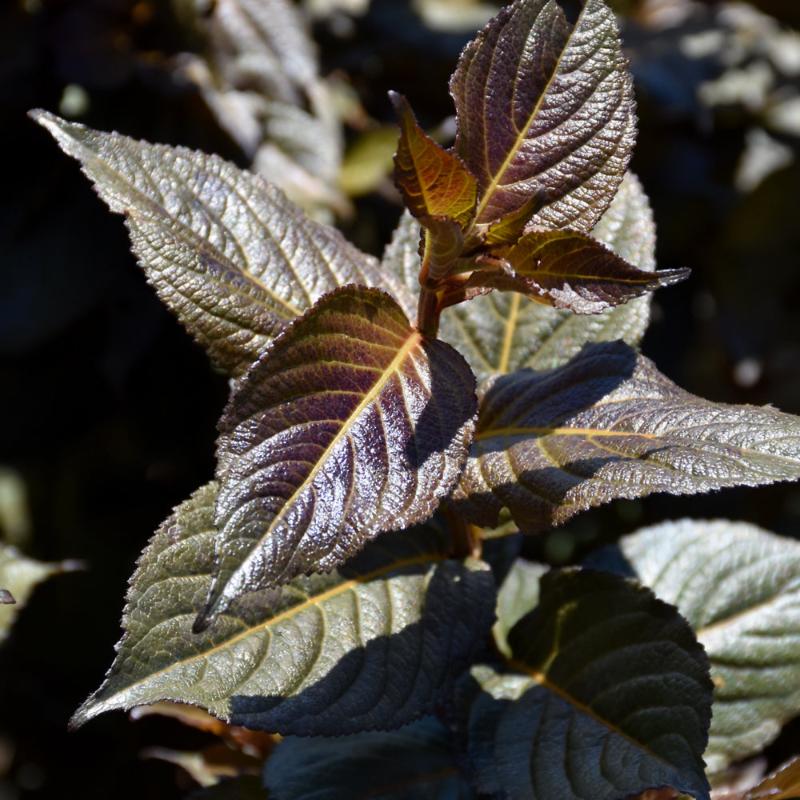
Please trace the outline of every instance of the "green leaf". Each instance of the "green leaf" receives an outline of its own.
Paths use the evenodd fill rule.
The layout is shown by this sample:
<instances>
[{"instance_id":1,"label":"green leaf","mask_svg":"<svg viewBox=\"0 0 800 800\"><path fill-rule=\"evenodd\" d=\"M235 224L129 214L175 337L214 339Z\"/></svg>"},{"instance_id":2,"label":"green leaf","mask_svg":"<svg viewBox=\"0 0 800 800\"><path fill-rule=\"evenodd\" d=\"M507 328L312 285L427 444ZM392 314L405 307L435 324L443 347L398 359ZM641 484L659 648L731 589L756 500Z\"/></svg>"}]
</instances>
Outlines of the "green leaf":
<instances>
[{"instance_id":1,"label":"green leaf","mask_svg":"<svg viewBox=\"0 0 800 800\"><path fill-rule=\"evenodd\" d=\"M433 140L420 128L406 99L395 92L389 93L400 120L401 134L395 159L395 181L408 209L414 216L423 220L428 217L447 217L464 226L470 221L475 206L477 187L474 177L466 168L459 158L446 150Z\"/></svg>"},{"instance_id":2,"label":"green leaf","mask_svg":"<svg viewBox=\"0 0 800 800\"><path fill-rule=\"evenodd\" d=\"M641 297L597 315L578 315L531 301L517 294L493 292L447 310L441 317L440 336L453 345L465 356L479 380L524 367L540 370L562 366L578 353L586 343L622 339L633 346L638 345L649 323L650 296ZM655 269L655 227L648 201L637 178L629 172L609 209L592 232L592 236L607 245L619 256L640 269L651 271ZM413 291L418 291L419 255L419 225L409 213L402 216L394 235L383 256L382 269L395 275Z\"/></svg>"},{"instance_id":3,"label":"green leaf","mask_svg":"<svg viewBox=\"0 0 800 800\"><path fill-rule=\"evenodd\" d=\"M206 611L197 622L200 627L243 593L282 583L308 571L326 571L338 565L381 532L400 529L426 520L450 491L462 469L473 430L476 407L474 378L463 358L446 343L428 340L410 326L401 309L385 292L347 286L328 295L287 330L235 388L219 425L218 470L221 486L217 509L217 543L218 571Z\"/></svg>"},{"instance_id":4,"label":"green leaf","mask_svg":"<svg viewBox=\"0 0 800 800\"><path fill-rule=\"evenodd\" d=\"M694 494L737 485L756 486L800 478L800 418L766 407L724 405L693 396L666 379L649 360L622 343L589 346L569 364L551 372L520 371L497 379L482 397L478 423L467 465L454 496L455 507L477 525L496 526L501 509L506 506L522 531L534 532L560 524L582 511L617 499L642 497L655 492Z\"/></svg>"},{"instance_id":5,"label":"green leaf","mask_svg":"<svg viewBox=\"0 0 800 800\"><path fill-rule=\"evenodd\" d=\"M613 575L577 570L550 572L541 580L541 600L536 610L519 621L509 634L514 674L499 675L484 667L472 670L481 691L470 707L468 718L469 748L480 791L514 800L622 800L652 789L670 787L696 798L709 798L702 758L710 716L711 692L707 659L689 627L674 608L656 599L650 591Z\"/></svg>"},{"instance_id":6,"label":"green leaf","mask_svg":"<svg viewBox=\"0 0 800 800\"><path fill-rule=\"evenodd\" d=\"M131 583L123 619L124 635L104 685L74 714L75 726L103 712L166 700L195 704L233 724L286 734L329 735L397 727L429 712L435 703L446 700L453 678L467 665L492 624L494 600L493 578L485 564L447 560L447 536L433 527L383 536L337 572L300 577L280 588L250 595L234 603L205 633L192 633L192 622L207 596L214 567L213 511L218 487L210 483L184 502L158 530L141 557Z\"/></svg>"},{"instance_id":7,"label":"green leaf","mask_svg":"<svg viewBox=\"0 0 800 800\"><path fill-rule=\"evenodd\" d=\"M15 619L27 602L36 585L55 575L79 568L76 562L45 563L26 557L14 547L0 544L0 644L8 637Z\"/></svg>"},{"instance_id":8,"label":"green leaf","mask_svg":"<svg viewBox=\"0 0 800 800\"><path fill-rule=\"evenodd\" d=\"M528 561L517 557L498 591L496 615L497 619L493 628L494 637L499 650L506 656L511 656L511 650L508 644L508 634L517 622L536 607L539 601L539 587L540 579L549 569L546 565Z\"/></svg>"},{"instance_id":9,"label":"green leaf","mask_svg":"<svg viewBox=\"0 0 800 800\"><path fill-rule=\"evenodd\" d=\"M545 204L531 222L551 228L569 227L585 233L591 230L610 203L626 171L635 138L635 111L631 81L621 49L614 13L600 0L586 0L573 25L557 0L519 0L504 8L463 51L449 88L456 104L458 128L455 150L478 180L479 198L476 214L478 223L488 223L516 210L538 194Z\"/></svg>"},{"instance_id":10,"label":"green leaf","mask_svg":"<svg viewBox=\"0 0 800 800\"><path fill-rule=\"evenodd\" d=\"M568 230L551 231L535 230L525 234L514 244L497 249L492 253L512 269L511 274L504 269L474 272L472 279L476 285L520 292L537 301L580 314L596 314L661 287L668 286L686 278L690 272L685 269L664 270L656 272L637 269L601 243L589 236Z\"/></svg>"},{"instance_id":11,"label":"green leaf","mask_svg":"<svg viewBox=\"0 0 800 800\"><path fill-rule=\"evenodd\" d=\"M64 151L81 162L83 169L111 210L125 215L134 253L160 297L208 352L216 365L238 376L256 359L271 339L326 292L349 283L383 287L395 293L407 312L414 313L414 300L395 280L381 272L375 260L352 247L336 230L311 221L276 188L214 155L138 141L119 135L98 132L38 110L31 115L52 134Z\"/></svg>"},{"instance_id":12,"label":"green leaf","mask_svg":"<svg viewBox=\"0 0 800 800\"><path fill-rule=\"evenodd\" d=\"M710 772L719 772L733 762L761 752L778 734L782 725L800 713L800 544L742 522L681 520L647 528L622 539L619 546L640 580L665 601L676 605L695 630L710 659L715 689L712 725L706 759Z\"/></svg>"},{"instance_id":13,"label":"green leaf","mask_svg":"<svg viewBox=\"0 0 800 800\"><path fill-rule=\"evenodd\" d=\"M352 798L373 798L377 800L468 800L475 797L473 790L458 770L454 745L449 732L443 724L431 717L398 730L386 733L363 733L345 737L308 739L290 737L283 740L268 760L265 769L265 783L273 800L348 800Z\"/></svg>"}]
</instances>

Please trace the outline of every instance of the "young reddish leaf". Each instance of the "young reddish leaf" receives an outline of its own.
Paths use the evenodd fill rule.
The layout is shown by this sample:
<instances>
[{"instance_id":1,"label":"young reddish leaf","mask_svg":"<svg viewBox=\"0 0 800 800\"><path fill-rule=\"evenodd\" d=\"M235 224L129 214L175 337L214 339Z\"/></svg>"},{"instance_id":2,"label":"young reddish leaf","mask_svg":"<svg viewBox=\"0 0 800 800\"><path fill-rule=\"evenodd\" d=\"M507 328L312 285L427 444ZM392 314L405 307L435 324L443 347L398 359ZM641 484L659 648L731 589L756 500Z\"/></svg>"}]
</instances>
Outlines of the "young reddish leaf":
<instances>
[{"instance_id":1,"label":"young reddish leaf","mask_svg":"<svg viewBox=\"0 0 800 800\"><path fill-rule=\"evenodd\" d=\"M485 526L496 526L501 509L507 506L519 528L532 533L560 524L586 509L620 498L642 497L652 493L694 494L732 486L753 486L800 479L800 418L768 407L739 406L716 403L689 394L664 377L649 360L620 342L590 346L563 368L543 373L524 370L498 378L482 399L479 420L467 465L453 499L456 507L472 521Z\"/></svg>"},{"instance_id":2,"label":"young reddish leaf","mask_svg":"<svg viewBox=\"0 0 800 800\"><path fill-rule=\"evenodd\" d=\"M502 289L513 289L542 302L581 314L596 314L660 287L668 286L686 278L690 272L687 268L652 272L638 269L624 260L600 242L587 235L568 230L532 231L526 234L515 244L494 250L493 254L510 265L514 272L513 279L501 272L493 283L491 272L484 283L480 272L474 273L476 284L492 286Z\"/></svg>"},{"instance_id":3,"label":"young reddish leaf","mask_svg":"<svg viewBox=\"0 0 800 800\"><path fill-rule=\"evenodd\" d=\"M450 271L462 252L464 244L462 229L453 219L445 217L428 217L421 220L425 229L421 241L422 268L420 274L420 281L435 280L445 277Z\"/></svg>"},{"instance_id":4,"label":"young reddish leaf","mask_svg":"<svg viewBox=\"0 0 800 800\"><path fill-rule=\"evenodd\" d=\"M274 186L218 157L182 148L154 145L116 134L102 133L38 110L31 115L52 134L63 150L78 160L111 210L125 215L133 250L150 283L191 334L204 346L217 366L234 375L242 374L275 335L325 293L352 282L391 290L408 314L414 311L414 297L390 275L381 271L375 260L349 244L338 231L310 220Z\"/></svg>"},{"instance_id":5,"label":"young reddish leaf","mask_svg":"<svg viewBox=\"0 0 800 800\"><path fill-rule=\"evenodd\" d=\"M541 195L535 195L517 209L503 216L489 225L484 238L486 245L492 245L513 244L519 239L526 225L535 212L544 204Z\"/></svg>"},{"instance_id":6,"label":"young reddish leaf","mask_svg":"<svg viewBox=\"0 0 800 800\"><path fill-rule=\"evenodd\" d=\"M395 181L404 198L406 205L413 215L422 220L427 217L449 217L464 226L470 221L475 206L477 187L475 179L459 158L441 147L420 128L406 99L395 92L390 92L390 97L400 118L401 134L395 159Z\"/></svg>"},{"instance_id":7,"label":"young reddish leaf","mask_svg":"<svg viewBox=\"0 0 800 800\"><path fill-rule=\"evenodd\" d=\"M476 406L474 377L462 357L446 343L427 340L410 326L400 307L385 292L347 286L328 295L283 334L237 385L220 423L219 460L220 496L217 504L218 572L200 626L245 592L283 583L304 572L332 570L381 532L407 527L429 517L460 475L474 425Z\"/></svg>"},{"instance_id":8,"label":"young reddish leaf","mask_svg":"<svg viewBox=\"0 0 800 800\"><path fill-rule=\"evenodd\" d=\"M589 232L611 202L626 170L635 139L635 111L631 81L621 49L615 17L603 0L586 0L573 26L557 0L518 0L502 10L463 52L450 86L457 110L458 130L455 149L478 180L479 196L475 219L480 223L491 222L517 210L541 191L545 204L533 219L536 224Z\"/></svg>"}]
</instances>

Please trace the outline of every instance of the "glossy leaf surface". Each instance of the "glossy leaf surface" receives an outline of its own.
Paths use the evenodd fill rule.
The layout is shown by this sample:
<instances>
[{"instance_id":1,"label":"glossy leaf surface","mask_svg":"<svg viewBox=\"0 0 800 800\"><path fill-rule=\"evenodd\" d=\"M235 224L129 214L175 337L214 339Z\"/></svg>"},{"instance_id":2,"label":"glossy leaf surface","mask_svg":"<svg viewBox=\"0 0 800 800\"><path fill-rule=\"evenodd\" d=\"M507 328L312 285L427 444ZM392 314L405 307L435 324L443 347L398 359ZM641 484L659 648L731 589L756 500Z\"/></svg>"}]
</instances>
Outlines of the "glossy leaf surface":
<instances>
[{"instance_id":1,"label":"glossy leaf surface","mask_svg":"<svg viewBox=\"0 0 800 800\"><path fill-rule=\"evenodd\" d=\"M213 512L217 487L210 483L181 505L156 533L141 558L131 583L123 621L125 632L114 663L102 687L77 711L72 724L80 724L100 713L165 700L197 704L233 724L289 734L330 735L399 726L426 712L447 693L451 678L467 664L491 625L494 601L493 580L487 568L476 561L464 564L446 559L445 541L435 529L392 534L370 544L357 558L335 573L298 578L281 588L254 594L237 602L204 633L192 633L192 623L208 593L214 562Z\"/></svg>"},{"instance_id":2,"label":"glossy leaf surface","mask_svg":"<svg viewBox=\"0 0 800 800\"><path fill-rule=\"evenodd\" d=\"M499 283L493 282L489 272L485 281L481 281L482 272L475 273L475 279L484 285L521 292L536 300L580 314L596 314L663 286L668 286L686 278L690 272L684 269L666 270L655 272L638 269L589 236L566 230L556 231L537 230L526 233L515 244L495 250L495 255L506 262L513 271L513 279L501 271Z\"/></svg>"},{"instance_id":3,"label":"glossy leaf surface","mask_svg":"<svg viewBox=\"0 0 800 800\"><path fill-rule=\"evenodd\" d=\"M217 366L238 376L257 358L272 337L325 293L349 283L383 287L395 294L409 314L414 310L413 298L389 277L382 275L375 260L354 248L335 230L309 220L283 193L263 180L215 156L188 150L141 142L113 133L101 133L43 112L34 112L34 118L52 134L64 151L81 162L83 169L112 211L125 215L134 254L160 297L208 352Z\"/></svg>"},{"instance_id":4,"label":"glossy leaf surface","mask_svg":"<svg viewBox=\"0 0 800 800\"><path fill-rule=\"evenodd\" d=\"M641 497L652 493L693 494L736 485L756 486L800 478L800 418L766 407L725 405L696 397L674 385L647 359L620 342L590 347L563 368L541 374L526 369L497 379L482 397L479 420L466 469L454 496L458 509L479 525L495 526L500 510L507 506L519 528L531 533L562 523L581 511L616 499Z\"/></svg>"},{"instance_id":5,"label":"glossy leaf surface","mask_svg":"<svg viewBox=\"0 0 800 800\"><path fill-rule=\"evenodd\" d=\"M685 520L644 529L622 540L619 547L641 581L665 601L675 604L694 628L710 659L715 687L714 713L706 759L710 772L722 771L731 763L761 752L778 734L783 724L800 713L800 544L745 523Z\"/></svg>"},{"instance_id":6,"label":"glossy leaf surface","mask_svg":"<svg viewBox=\"0 0 800 800\"><path fill-rule=\"evenodd\" d=\"M547 573L541 580L541 600L535 611L516 623L508 638L513 653L512 674L499 675L485 668L472 669L481 690L469 711L469 748L481 791L510 800L585 800L622 800L652 789L671 787L696 798L709 798L702 758L710 716L711 690L707 661L690 628L673 607L656 599L650 591L618 577L589 571L571 570Z\"/></svg>"},{"instance_id":7,"label":"glossy leaf surface","mask_svg":"<svg viewBox=\"0 0 800 800\"><path fill-rule=\"evenodd\" d=\"M390 95L400 120L401 134L395 159L395 181L405 201L406 206L415 217L423 219L427 217L447 217L463 225L469 221L475 206L477 187L476 181L458 157L441 147L420 128L406 99L393 91Z\"/></svg>"},{"instance_id":8,"label":"glossy leaf surface","mask_svg":"<svg viewBox=\"0 0 800 800\"><path fill-rule=\"evenodd\" d=\"M525 367L540 370L561 366L574 356L588 343L622 339L633 346L638 345L649 321L650 296L640 297L597 315L577 315L532 301L517 294L494 292L445 311L441 318L440 335L463 354L480 380ZM655 228L649 204L637 178L629 172L609 209L592 232L592 236L607 245L622 258L642 270L655 270ZM382 267L397 276L411 289L418 287L419 257L419 225L409 214L404 214L383 256Z\"/></svg>"},{"instance_id":9,"label":"glossy leaf surface","mask_svg":"<svg viewBox=\"0 0 800 800\"><path fill-rule=\"evenodd\" d=\"M517 209L538 194L545 204L532 221L546 227L571 228L588 233L610 203L624 175L635 139L635 114L631 82L621 50L615 17L603 0L586 0L573 25L557 0L518 0L500 11L463 53L449 86L456 105L458 128L455 150L479 181L478 223L491 222Z\"/></svg>"},{"instance_id":10,"label":"glossy leaf surface","mask_svg":"<svg viewBox=\"0 0 800 800\"><path fill-rule=\"evenodd\" d=\"M473 429L476 406L474 378L463 358L446 343L427 340L410 326L399 306L384 292L351 286L329 294L282 335L236 387L219 425L218 470L221 486L217 509L219 569L207 610L212 616L245 592L277 585L307 571L326 571L338 565L381 532L407 527L429 518L460 475Z\"/></svg>"},{"instance_id":11,"label":"glossy leaf surface","mask_svg":"<svg viewBox=\"0 0 800 800\"><path fill-rule=\"evenodd\" d=\"M273 800L344 800L348 798L370 798L376 800L468 800L475 797L473 790L458 770L454 746L448 729L436 719L427 718L396 731L366 733L334 738L287 738L280 743L265 767L265 783Z\"/></svg>"}]
</instances>

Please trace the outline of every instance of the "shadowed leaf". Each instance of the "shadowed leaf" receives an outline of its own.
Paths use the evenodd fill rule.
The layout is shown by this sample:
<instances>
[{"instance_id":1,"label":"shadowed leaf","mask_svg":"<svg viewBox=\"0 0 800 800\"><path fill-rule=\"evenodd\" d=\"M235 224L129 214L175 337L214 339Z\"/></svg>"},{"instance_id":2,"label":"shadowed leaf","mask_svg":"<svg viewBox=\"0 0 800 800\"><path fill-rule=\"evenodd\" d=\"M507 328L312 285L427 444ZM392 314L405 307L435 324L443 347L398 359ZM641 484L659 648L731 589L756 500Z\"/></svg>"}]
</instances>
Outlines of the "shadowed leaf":
<instances>
[{"instance_id":1,"label":"shadowed leaf","mask_svg":"<svg viewBox=\"0 0 800 800\"><path fill-rule=\"evenodd\" d=\"M568 570L548 573L541 579L541 600L535 611L518 621L509 635L514 673L499 675L486 668L473 668L473 675L482 690L472 704L468 716L469 748L480 791L514 800L583 800L621 800L654 788L673 787L696 798L709 798L702 758L711 711L711 687L707 660L692 631L674 608L656 599L650 591L615 576L587 571Z\"/></svg>"},{"instance_id":2,"label":"shadowed leaf","mask_svg":"<svg viewBox=\"0 0 800 800\"><path fill-rule=\"evenodd\" d=\"M217 509L219 570L202 624L242 593L276 585L307 571L326 571L338 565L381 532L403 528L428 519L456 481L465 460L476 409L474 378L462 357L447 344L428 340L410 326L399 306L383 292L350 286L330 294L283 334L237 386L219 424L218 470L221 486Z\"/></svg>"},{"instance_id":3,"label":"shadowed leaf","mask_svg":"<svg viewBox=\"0 0 800 800\"><path fill-rule=\"evenodd\" d=\"M156 533L141 558L131 582L122 624L125 630L115 661L102 687L77 711L72 724L80 724L105 711L168 700L199 705L232 724L289 734L324 735L397 727L425 713L448 693L452 678L463 669L492 624L494 597L492 574L479 562L462 563L446 559L447 538L434 527L384 536L337 572L298 578L281 588L253 594L236 602L205 633L192 633L192 622L207 596L214 564L213 512L217 487L210 483L181 505Z\"/></svg>"},{"instance_id":4,"label":"shadowed leaf","mask_svg":"<svg viewBox=\"0 0 800 800\"><path fill-rule=\"evenodd\" d=\"M583 510L620 498L642 497L654 492L694 494L737 485L756 486L800 478L800 418L766 407L723 405L691 395L661 375L652 363L622 343L591 346L565 366L545 374L524 370L497 379L482 397L478 424L467 465L453 499L457 508L476 524L495 526L501 509L507 506L519 528L532 533L564 522Z\"/></svg>"},{"instance_id":5,"label":"shadowed leaf","mask_svg":"<svg viewBox=\"0 0 800 800\"><path fill-rule=\"evenodd\" d=\"M477 284L520 292L536 300L580 314L596 314L663 286L668 286L686 278L690 272L685 269L664 270L656 272L637 269L599 242L583 234L565 230L561 231L532 231L523 235L517 243L494 251L495 255L511 266L513 276L501 271L495 280L491 273L475 272L474 277Z\"/></svg>"},{"instance_id":6,"label":"shadowed leaf","mask_svg":"<svg viewBox=\"0 0 800 800\"><path fill-rule=\"evenodd\" d=\"M267 763L265 770L265 783L273 800L343 800L347 798L373 798L377 800L469 800L476 795L457 767L455 747L448 729L438 720L427 718L399 730L386 733L363 733L345 737L312 739L291 737L283 740Z\"/></svg>"},{"instance_id":7,"label":"shadowed leaf","mask_svg":"<svg viewBox=\"0 0 800 800\"><path fill-rule=\"evenodd\" d=\"M220 158L185 149L145 143L116 134L101 133L41 111L32 114L55 138L64 151L78 160L111 210L125 215L134 253L163 302L174 311L183 324L208 351L217 366L236 375L241 374L281 329L328 291L352 282L392 290L408 313L414 313L413 298L390 276L382 274L375 260L354 248L335 230L309 220L276 187Z\"/></svg>"},{"instance_id":8,"label":"shadowed leaf","mask_svg":"<svg viewBox=\"0 0 800 800\"><path fill-rule=\"evenodd\" d=\"M213 786L202 788L190 794L186 800L268 800L267 790L263 788L260 776L243 776L236 778L223 780Z\"/></svg>"},{"instance_id":9,"label":"shadowed leaf","mask_svg":"<svg viewBox=\"0 0 800 800\"><path fill-rule=\"evenodd\" d=\"M475 206L477 186L474 178L459 159L436 143L420 128L406 99L401 95L391 91L390 96L399 117L401 126L401 135L395 159L395 181L404 198L407 207L414 216L421 219L428 217L448 217L463 225L469 222Z\"/></svg>"},{"instance_id":10,"label":"shadowed leaf","mask_svg":"<svg viewBox=\"0 0 800 800\"><path fill-rule=\"evenodd\" d=\"M449 88L456 104L458 128L455 150L478 180L479 200L476 212L479 224L497 220L540 194L545 204L531 222L548 227L567 227L588 233L610 203L625 172L635 138L635 114L631 82L621 50L614 13L600 0L587 0L572 26L560 3L555 0L519 0L504 8L463 51Z\"/></svg>"},{"instance_id":11,"label":"shadowed leaf","mask_svg":"<svg viewBox=\"0 0 800 800\"><path fill-rule=\"evenodd\" d=\"M710 772L719 772L734 762L761 752L778 734L783 724L800 713L800 544L745 523L682 520L647 528L621 540L620 549L640 580L665 601L676 605L695 630L710 659L715 688L714 710L706 759Z\"/></svg>"}]
</instances>

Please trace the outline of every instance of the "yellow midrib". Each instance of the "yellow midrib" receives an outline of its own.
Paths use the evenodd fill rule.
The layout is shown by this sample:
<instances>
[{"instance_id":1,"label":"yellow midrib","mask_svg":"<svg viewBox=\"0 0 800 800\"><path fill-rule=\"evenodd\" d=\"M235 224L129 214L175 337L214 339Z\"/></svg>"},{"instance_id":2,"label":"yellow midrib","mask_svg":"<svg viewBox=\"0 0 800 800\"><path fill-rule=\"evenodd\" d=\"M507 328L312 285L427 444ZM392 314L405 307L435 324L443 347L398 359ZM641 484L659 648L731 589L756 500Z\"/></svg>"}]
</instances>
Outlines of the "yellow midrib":
<instances>
[{"instance_id":1,"label":"yellow midrib","mask_svg":"<svg viewBox=\"0 0 800 800\"><path fill-rule=\"evenodd\" d=\"M512 659L507 662L511 668L529 677L536 683L554 694L579 712L584 714L613 733L623 738L634 746L642 750L655 759L674 770L675 766L660 755L656 753L644 743L633 738L611 722L595 713L592 708L574 697L557 685L549 681L547 675L543 672L532 668L523 662Z\"/></svg>"},{"instance_id":2,"label":"yellow midrib","mask_svg":"<svg viewBox=\"0 0 800 800\"><path fill-rule=\"evenodd\" d=\"M511 303L505 327L503 343L499 361L497 367L497 371L501 374L507 374L509 365L511 350L519 313L522 296L518 292L512 293Z\"/></svg>"},{"instance_id":3,"label":"yellow midrib","mask_svg":"<svg viewBox=\"0 0 800 800\"><path fill-rule=\"evenodd\" d=\"M561 64L575 31L582 20L586 6L585 4L561 51L550 75L535 105L527 119L525 125L519 129L516 139L499 169L492 177L476 208L474 219L477 222L488 204L522 145L526 141L528 133L534 121L538 116L547 95L558 75Z\"/></svg>"},{"instance_id":4,"label":"yellow midrib","mask_svg":"<svg viewBox=\"0 0 800 800\"><path fill-rule=\"evenodd\" d=\"M634 437L652 440L661 439L659 435L641 432L627 431L618 431L590 428L515 426L490 429L476 433L474 440L478 441L496 437L529 435L534 436L546 436L550 435L600 437Z\"/></svg>"},{"instance_id":5,"label":"yellow midrib","mask_svg":"<svg viewBox=\"0 0 800 800\"><path fill-rule=\"evenodd\" d=\"M355 578L350 579L283 611L263 622L252 626L230 638L201 652L172 663L165 667L129 684L100 703L108 703L111 697L129 692L133 688L193 662L211 657L216 653L234 646L240 641L261 631L277 625L283 621L301 613L309 608L322 604L333 598L350 590L360 584L371 582L388 574L410 567L426 564L435 564L446 560L442 553L425 553L411 558L397 560ZM193 617L196 613L192 612L186 616Z\"/></svg>"},{"instance_id":6,"label":"yellow midrib","mask_svg":"<svg viewBox=\"0 0 800 800\"><path fill-rule=\"evenodd\" d=\"M264 542L269 538L302 493L311 485L333 451L349 432L350 428L359 418L368 406L375 401L391 378L400 368L410 353L422 340L422 335L415 331L411 331L406 342L399 350L373 385L333 437L308 474L290 496L270 523L267 529L255 544L246 558L218 590L215 605L222 597L223 589L241 570L245 569L253 552L261 548Z\"/></svg>"}]
</instances>

